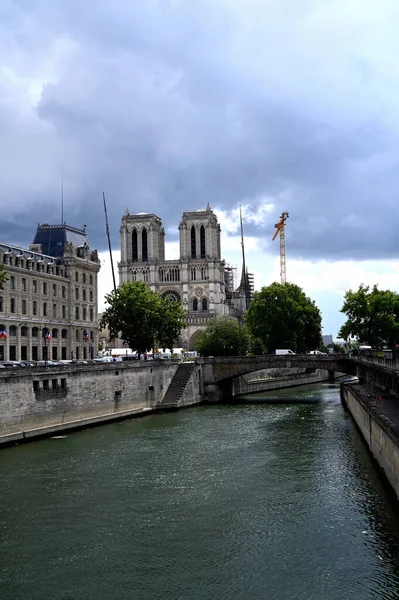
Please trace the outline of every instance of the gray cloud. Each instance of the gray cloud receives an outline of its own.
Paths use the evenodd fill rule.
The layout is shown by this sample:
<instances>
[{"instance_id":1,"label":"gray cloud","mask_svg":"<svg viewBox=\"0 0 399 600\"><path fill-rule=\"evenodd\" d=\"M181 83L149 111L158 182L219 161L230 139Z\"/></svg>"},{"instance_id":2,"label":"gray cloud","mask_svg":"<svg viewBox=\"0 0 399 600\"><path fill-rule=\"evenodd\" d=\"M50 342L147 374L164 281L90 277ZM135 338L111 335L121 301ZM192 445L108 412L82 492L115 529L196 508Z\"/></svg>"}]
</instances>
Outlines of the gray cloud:
<instances>
[{"instance_id":1,"label":"gray cloud","mask_svg":"<svg viewBox=\"0 0 399 600\"><path fill-rule=\"evenodd\" d=\"M118 247L120 218L127 206L131 212L158 212L167 228L177 227L182 211L210 206L228 209L242 203L257 208L261 198L268 197L277 207L269 222L247 224L245 233L262 237L266 247L277 253L277 244L271 245L272 228L282 210L289 210L289 255L308 258L364 258L397 256L398 122L397 96L396 33L398 14L394 1L368 0L357 14L354 2L282 0L266 3L250 0L161 1L101 0L82 3L75 0L21 0L7 5L0 19L0 176L2 182L0 226L2 239L26 246L32 239L36 222L59 222L61 217L60 184L64 178L66 220L77 226L87 224L91 244L103 250L106 245L101 193L105 190L114 247Z\"/></svg>"}]
</instances>

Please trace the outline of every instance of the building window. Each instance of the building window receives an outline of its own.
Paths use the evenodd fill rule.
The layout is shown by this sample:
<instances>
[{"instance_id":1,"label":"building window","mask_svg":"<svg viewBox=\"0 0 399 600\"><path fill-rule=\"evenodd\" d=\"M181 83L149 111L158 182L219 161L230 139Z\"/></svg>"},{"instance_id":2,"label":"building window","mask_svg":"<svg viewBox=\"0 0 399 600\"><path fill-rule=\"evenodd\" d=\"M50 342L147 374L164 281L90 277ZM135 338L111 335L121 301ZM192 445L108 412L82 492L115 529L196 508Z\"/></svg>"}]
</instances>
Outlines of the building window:
<instances>
[{"instance_id":1,"label":"building window","mask_svg":"<svg viewBox=\"0 0 399 600\"><path fill-rule=\"evenodd\" d=\"M67 329L62 329L61 334L62 339L67 339L68 334Z\"/></svg>"},{"instance_id":2,"label":"building window","mask_svg":"<svg viewBox=\"0 0 399 600\"><path fill-rule=\"evenodd\" d=\"M44 302L43 305L43 316L47 316L47 303Z\"/></svg>"},{"instance_id":3,"label":"building window","mask_svg":"<svg viewBox=\"0 0 399 600\"><path fill-rule=\"evenodd\" d=\"M10 311L11 313L15 313L15 298L11 298L10 301Z\"/></svg>"},{"instance_id":4,"label":"building window","mask_svg":"<svg viewBox=\"0 0 399 600\"><path fill-rule=\"evenodd\" d=\"M206 298L203 298L202 301L202 309L203 311L207 311L208 309L208 302Z\"/></svg>"},{"instance_id":5,"label":"building window","mask_svg":"<svg viewBox=\"0 0 399 600\"><path fill-rule=\"evenodd\" d=\"M196 281L196 269L197 268L193 267L191 269L191 281Z\"/></svg>"},{"instance_id":6,"label":"building window","mask_svg":"<svg viewBox=\"0 0 399 600\"><path fill-rule=\"evenodd\" d=\"M94 313L93 308L90 308L90 321L93 321L94 319Z\"/></svg>"},{"instance_id":7,"label":"building window","mask_svg":"<svg viewBox=\"0 0 399 600\"><path fill-rule=\"evenodd\" d=\"M9 280L10 282L10 289L14 290L15 288L15 276L13 275L11 275Z\"/></svg>"},{"instance_id":8,"label":"building window","mask_svg":"<svg viewBox=\"0 0 399 600\"><path fill-rule=\"evenodd\" d=\"M27 337L28 333L28 328L26 326L22 326L21 329L21 336L23 337Z\"/></svg>"},{"instance_id":9,"label":"building window","mask_svg":"<svg viewBox=\"0 0 399 600\"><path fill-rule=\"evenodd\" d=\"M65 298L66 296L66 290L65 286L62 286L62 298Z\"/></svg>"},{"instance_id":10,"label":"building window","mask_svg":"<svg viewBox=\"0 0 399 600\"><path fill-rule=\"evenodd\" d=\"M3 312L3 298L4 297L0 296L0 312Z\"/></svg>"},{"instance_id":11,"label":"building window","mask_svg":"<svg viewBox=\"0 0 399 600\"><path fill-rule=\"evenodd\" d=\"M53 330L52 328L52 334L51 334L53 339L57 339L58 337L58 329L54 328Z\"/></svg>"},{"instance_id":12,"label":"building window","mask_svg":"<svg viewBox=\"0 0 399 600\"><path fill-rule=\"evenodd\" d=\"M47 295L47 283L45 282L43 282L43 295Z\"/></svg>"},{"instance_id":13,"label":"building window","mask_svg":"<svg viewBox=\"0 0 399 600\"><path fill-rule=\"evenodd\" d=\"M82 317L84 321L86 321L87 315L86 307L83 307L83 315Z\"/></svg>"},{"instance_id":14,"label":"building window","mask_svg":"<svg viewBox=\"0 0 399 600\"><path fill-rule=\"evenodd\" d=\"M195 228L193 225L191 228L191 258L196 258L196 233Z\"/></svg>"},{"instance_id":15,"label":"building window","mask_svg":"<svg viewBox=\"0 0 399 600\"><path fill-rule=\"evenodd\" d=\"M55 318L57 317L57 305L55 304L53 304L52 309L52 317Z\"/></svg>"},{"instance_id":16,"label":"building window","mask_svg":"<svg viewBox=\"0 0 399 600\"><path fill-rule=\"evenodd\" d=\"M77 272L75 272L75 281L78 282L79 280L79 273Z\"/></svg>"},{"instance_id":17,"label":"building window","mask_svg":"<svg viewBox=\"0 0 399 600\"><path fill-rule=\"evenodd\" d=\"M76 340L77 341L79 341L79 330L76 330L75 334Z\"/></svg>"},{"instance_id":18,"label":"building window","mask_svg":"<svg viewBox=\"0 0 399 600\"><path fill-rule=\"evenodd\" d=\"M142 232L142 260L144 261L148 261L148 254L147 235L147 230L144 228Z\"/></svg>"},{"instance_id":19,"label":"building window","mask_svg":"<svg viewBox=\"0 0 399 600\"><path fill-rule=\"evenodd\" d=\"M56 284L53 284L53 296L56 297L57 295L57 288Z\"/></svg>"},{"instance_id":20,"label":"building window","mask_svg":"<svg viewBox=\"0 0 399 600\"><path fill-rule=\"evenodd\" d=\"M82 297L83 301L86 301L86 289L83 289L82 292Z\"/></svg>"},{"instance_id":21,"label":"building window","mask_svg":"<svg viewBox=\"0 0 399 600\"><path fill-rule=\"evenodd\" d=\"M65 319L66 319L66 306L64 305L62 305L62 318Z\"/></svg>"},{"instance_id":22,"label":"building window","mask_svg":"<svg viewBox=\"0 0 399 600\"><path fill-rule=\"evenodd\" d=\"M89 293L90 302L93 302L93 292L91 289Z\"/></svg>"},{"instance_id":23,"label":"building window","mask_svg":"<svg viewBox=\"0 0 399 600\"><path fill-rule=\"evenodd\" d=\"M10 337L16 337L16 326L12 325L9 328L9 333Z\"/></svg>"},{"instance_id":24,"label":"building window","mask_svg":"<svg viewBox=\"0 0 399 600\"><path fill-rule=\"evenodd\" d=\"M37 302L35 301L33 301L32 305L32 309L33 315L37 315Z\"/></svg>"},{"instance_id":25,"label":"building window","mask_svg":"<svg viewBox=\"0 0 399 600\"><path fill-rule=\"evenodd\" d=\"M79 300L79 288L75 288L75 299L78 300Z\"/></svg>"},{"instance_id":26,"label":"building window","mask_svg":"<svg viewBox=\"0 0 399 600\"><path fill-rule=\"evenodd\" d=\"M137 230L135 229L133 229L132 236L132 259L133 261L137 261L138 259L138 249L137 234Z\"/></svg>"},{"instance_id":27,"label":"building window","mask_svg":"<svg viewBox=\"0 0 399 600\"><path fill-rule=\"evenodd\" d=\"M90 274L89 279L90 285L94 284L93 283L93 278L92 274Z\"/></svg>"},{"instance_id":28,"label":"building window","mask_svg":"<svg viewBox=\"0 0 399 600\"><path fill-rule=\"evenodd\" d=\"M36 280L32 280L32 291L33 293L37 293L37 282Z\"/></svg>"},{"instance_id":29,"label":"building window","mask_svg":"<svg viewBox=\"0 0 399 600\"><path fill-rule=\"evenodd\" d=\"M76 307L75 312L75 316L76 320L79 320L80 316L78 315L80 314L79 307Z\"/></svg>"},{"instance_id":30,"label":"building window","mask_svg":"<svg viewBox=\"0 0 399 600\"><path fill-rule=\"evenodd\" d=\"M25 292L26 292L26 278L22 278L21 284L22 286L22 291Z\"/></svg>"},{"instance_id":31,"label":"building window","mask_svg":"<svg viewBox=\"0 0 399 600\"><path fill-rule=\"evenodd\" d=\"M203 225L201 225L200 232L200 246L201 258L205 258L205 229Z\"/></svg>"},{"instance_id":32,"label":"building window","mask_svg":"<svg viewBox=\"0 0 399 600\"><path fill-rule=\"evenodd\" d=\"M22 299L22 314L27 314L27 303L26 299Z\"/></svg>"},{"instance_id":33,"label":"building window","mask_svg":"<svg viewBox=\"0 0 399 600\"><path fill-rule=\"evenodd\" d=\"M38 327L33 327L32 330L32 337L38 337L39 333L39 331Z\"/></svg>"},{"instance_id":34,"label":"building window","mask_svg":"<svg viewBox=\"0 0 399 600\"><path fill-rule=\"evenodd\" d=\"M90 331L90 339L92 342L94 338L93 334L93 331Z\"/></svg>"},{"instance_id":35,"label":"building window","mask_svg":"<svg viewBox=\"0 0 399 600\"><path fill-rule=\"evenodd\" d=\"M197 311L198 309L198 302L197 298L194 298L193 301L193 311Z\"/></svg>"}]
</instances>

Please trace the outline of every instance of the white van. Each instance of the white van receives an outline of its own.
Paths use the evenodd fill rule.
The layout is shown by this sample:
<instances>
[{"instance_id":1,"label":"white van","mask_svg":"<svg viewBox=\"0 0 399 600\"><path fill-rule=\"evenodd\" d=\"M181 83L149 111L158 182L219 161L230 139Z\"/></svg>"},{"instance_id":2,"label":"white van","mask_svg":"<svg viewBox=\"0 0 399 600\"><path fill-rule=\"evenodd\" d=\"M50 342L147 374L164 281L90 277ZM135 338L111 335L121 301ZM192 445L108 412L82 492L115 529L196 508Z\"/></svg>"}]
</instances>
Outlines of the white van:
<instances>
[{"instance_id":1,"label":"white van","mask_svg":"<svg viewBox=\"0 0 399 600\"><path fill-rule=\"evenodd\" d=\"M276 349L275 352L276 355L295 355L295 351L294 353L291 349Z\"/></svg>"}]
</instances>

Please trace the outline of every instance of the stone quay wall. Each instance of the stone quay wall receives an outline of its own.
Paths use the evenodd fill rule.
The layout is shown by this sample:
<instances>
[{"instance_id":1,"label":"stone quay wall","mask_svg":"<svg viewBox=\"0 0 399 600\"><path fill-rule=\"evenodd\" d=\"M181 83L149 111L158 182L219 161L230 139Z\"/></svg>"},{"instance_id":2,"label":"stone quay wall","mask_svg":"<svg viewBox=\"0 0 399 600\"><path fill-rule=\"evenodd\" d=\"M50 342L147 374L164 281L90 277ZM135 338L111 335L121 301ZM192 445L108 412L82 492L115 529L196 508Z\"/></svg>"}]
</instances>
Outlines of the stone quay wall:
<instances>
[{"instance_id":1,"label":"stone quay wall","mask_svg":"<svg viewBox=\"0 0 399 600\"><path fill-rule=\"evenodd\" d=\"M377 407L370 404L369 400L353 385L344 382L341 386L341 398L343 403L349 410L358 428L366 442L373 456L384 473L399 499L399 430L395 423L385 415L380 413Z\"/></svg>"},{"instance_id":2,"label":"stone quay wall","mask_svg":"<svg viewBox=\"0 0 399 600\"><path fill-rule=\"evenodd\" d=\"M179 366L179 361L139 361L70 366L66 367L48 367L13 370L3 369L0 374L0 445L7 444L66 430L80 428L103 422L144 414L157 410ZM181 406L187 406L200 402L200 378L196 368L181 398Z\"/></svg>"},{"instance_id":3,"label":"stone quay wall","mask_svg":"<svg viewBox=\"0 0 399 600\"><path fill-rule=\"evenodd\" d=\"M232 393L233 397L266 391L270 391L307 385L328 381L331 379L331 375L329 371L322 370L318 370L314 373L310 374L301 373L276 379L252 380L245 376L234 379L232 389Z\"/></svg>"}]
</instances>

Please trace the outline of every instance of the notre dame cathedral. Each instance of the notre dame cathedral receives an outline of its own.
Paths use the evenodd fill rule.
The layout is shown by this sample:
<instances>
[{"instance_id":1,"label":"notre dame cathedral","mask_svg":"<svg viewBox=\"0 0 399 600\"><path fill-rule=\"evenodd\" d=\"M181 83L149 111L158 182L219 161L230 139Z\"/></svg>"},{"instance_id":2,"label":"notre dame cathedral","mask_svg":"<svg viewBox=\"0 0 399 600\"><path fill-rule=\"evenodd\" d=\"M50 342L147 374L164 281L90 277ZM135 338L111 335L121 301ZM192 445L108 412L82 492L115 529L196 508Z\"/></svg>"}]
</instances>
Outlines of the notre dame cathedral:
<instances>
[{"instance_id":1,"label":"notre dame cathedral","mask_svg":"<svg viewBox=\"0 0 399 600\"><path fill-rule=\"evenodd\" d=\"M180 343L183 348L193 349L196 338L209 321L217 316L231 315L240 319L248 306L253 293L253 277L243 272L240 285L235 286L233 269L221 258L220 229L217 218L208 203L206 209L192 212L184 212L179 226L180 246L180 258L175 260L165 260L165 235L161 220L157 215L142 213L131 215L128 210L123 216L120 232L121 242L121 260L118 265L120 284L131 281L145 281L151 289L180 302L187 313L186 318L187 328L182 331Z\"/></svg>"}]
</instances>

